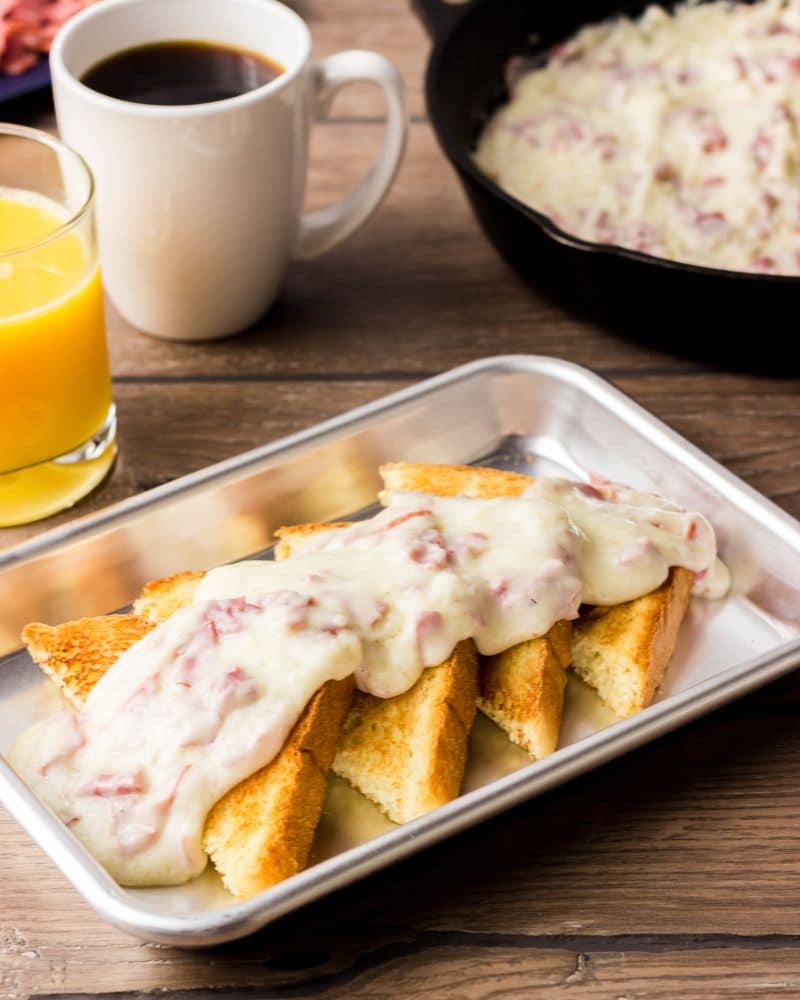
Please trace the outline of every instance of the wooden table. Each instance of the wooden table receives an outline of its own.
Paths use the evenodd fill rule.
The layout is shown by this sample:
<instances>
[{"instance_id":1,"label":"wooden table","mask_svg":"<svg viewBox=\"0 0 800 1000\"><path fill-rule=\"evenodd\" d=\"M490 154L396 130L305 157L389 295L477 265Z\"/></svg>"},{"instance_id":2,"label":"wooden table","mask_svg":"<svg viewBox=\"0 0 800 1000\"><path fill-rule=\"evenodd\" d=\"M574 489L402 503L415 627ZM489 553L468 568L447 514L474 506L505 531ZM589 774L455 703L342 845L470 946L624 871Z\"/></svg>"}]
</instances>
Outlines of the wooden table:
<instances>
[{"instance_id":1,"label":"wooden table","mask_svg":"<svg viewBox=\"0 0 800 1000\"><path fill-rule=\"evenodd\" d=\"M236 945L196 954L140 943L102 924L9 818L0 817L0 997L99 995L137 996L164 989L173 1000L211 996L384 998L497 997L709 998L800 997L800 794L798 784L800 681L797 674L592 774L319 903ZM141 336L111 312L109 334L120 422L121 457L110 481L74 512L84 513L300 428L460 363L496 353L527 352L565 357L601 373L794 515L800 514L800 418L797 382L726 373L626 342L596 326L573 319L513 275L482 238L426 121L420 86L428 42L402 0L303 0L295 6L311 23L319 55L347 47L372 47L393 58L407 80L412 118L408 155L389 199L362 232L322 259L295 267L280 302L258 327L231 340L204 345L167 344ZM309 199L314 206L333 200L363 170L381 134L379 97L358 87L340 97L331 120L315 129ZM9 109L14 120L51 128L49 99L35 97ZM69 514L39 526L0 533L0 546L9 545L68 518Z\"/></svg>"}]
</instances>

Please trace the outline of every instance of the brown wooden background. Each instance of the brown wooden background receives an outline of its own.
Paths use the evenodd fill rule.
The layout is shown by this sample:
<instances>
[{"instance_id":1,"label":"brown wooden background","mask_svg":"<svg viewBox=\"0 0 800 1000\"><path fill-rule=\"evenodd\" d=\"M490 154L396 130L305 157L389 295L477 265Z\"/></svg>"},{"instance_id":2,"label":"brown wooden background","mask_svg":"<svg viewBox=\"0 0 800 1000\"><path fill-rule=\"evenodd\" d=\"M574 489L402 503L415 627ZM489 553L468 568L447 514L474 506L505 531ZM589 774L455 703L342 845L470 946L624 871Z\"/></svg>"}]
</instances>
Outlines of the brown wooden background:
<instances>
[{"instance_id":1,"label":"brown wooden background","mask_svg":"<svg viewBox=\"0 0 800 1000\"><path fill-rule=\"evenodd\" d=\"M239 944L196 954L140 943L102 924L7 816L0 814L0 997L106 995L129 997L164 989L173 1000L219 996L369 998L579 997L623 1000L800 997L800 793L798 789L800 679L794 676L596 772L305 910ZM204 345L167 344L141 336L111 313L109 334L120 422L121 456L111 479L76 512L84 513L312 423L462 362L497 353L542 353L568 358L604 375L795 516L800 515L800 382L729 373L638 346L570 316L512 275L480 235L426 122L420 84L428 42L402 0L305 0L294 5L311 23L318 55L349 47L375 48L393 59L407 80L412 117L409 149L397 183L380 212L351 240L318 261L294 267L281 301L257 328L228 341ZM316 127L308 201L318 206L336 197L363 171L379 141L381 108L377 94L359 86L339 97L332 120ZM51 128L50 101L37 96L4 108L0 116ZM0 532L2 548L70 516L40 526ZM771 317L795 336L796 317Z\"/></svg>"}]
</instances>

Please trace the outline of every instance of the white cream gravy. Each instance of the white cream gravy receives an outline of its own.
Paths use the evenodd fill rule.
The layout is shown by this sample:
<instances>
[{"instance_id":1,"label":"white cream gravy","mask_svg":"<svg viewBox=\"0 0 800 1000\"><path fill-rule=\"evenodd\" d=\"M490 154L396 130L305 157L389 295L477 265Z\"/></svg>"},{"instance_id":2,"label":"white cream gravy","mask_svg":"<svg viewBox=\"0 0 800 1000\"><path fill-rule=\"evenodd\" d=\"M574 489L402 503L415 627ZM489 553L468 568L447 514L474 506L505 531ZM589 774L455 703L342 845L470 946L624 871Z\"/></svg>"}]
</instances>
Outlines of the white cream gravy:
<instances>
[{"instance_id":1,"label":"white cream gravy","mask_svg":"<svg viewBox=\"0 0 800 1000\"><path fill-rule=\"evenodd\" d=\"M655 4L636 21L621 16L585 28L551 52L548 62L524 74L515 84L509 102L495 112L479 139L475 162L506 191L550 217L563 230L590 241L632 248L655 256L707 266L771 274L800 275L800 132L800 0L763 0L757 3L685 3L671 13Z\"/></svg>"}]
</instances>

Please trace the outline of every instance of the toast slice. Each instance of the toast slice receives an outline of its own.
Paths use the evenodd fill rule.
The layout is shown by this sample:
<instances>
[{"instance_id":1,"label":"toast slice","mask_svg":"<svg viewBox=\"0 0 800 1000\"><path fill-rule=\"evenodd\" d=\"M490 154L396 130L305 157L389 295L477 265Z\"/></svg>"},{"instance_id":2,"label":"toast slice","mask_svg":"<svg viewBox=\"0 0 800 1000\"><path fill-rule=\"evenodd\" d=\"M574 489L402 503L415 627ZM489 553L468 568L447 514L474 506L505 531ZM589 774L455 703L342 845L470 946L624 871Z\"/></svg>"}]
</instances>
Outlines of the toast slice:
<instances>
[{"instance_id":1,"label":"toast slice","mask_svg":"<svg viewBox=\"0 0 800 1000\"><path fill-rule=\"evenodd\" d=\"M522 747L535 759L540 759L557 750L560 733L567 669L571 655L571 623L563 621L556 623L545 636L520 643L494 656L480 657L478 708L503 729L511 741Z\"/></svg>"},{"instance_id":2,"label":"toast slice","mask_svg":"<svg viewBox=\"0 0 800 1000\"><path fill-rule=\"evenodd\" d=\"M663 586L642 597L612 608L587 608L573 628L571 647L572 665L578 675L597 690L599 697L617 714L624 717L642 709L651 703L674 651L679 630L687 609L694 575L686 569L674 566ZM387 490L418 490L441 495L452 495L457 492L467 496L486 497L520 495L533 480L517 473L463 466L414 465L394 462L380 469ZM513 716L504 723L497 716L497 706L511 696L501 683L489 693L483 683L479 707L510 731L505 723L521 723L524 717ZM555 730L553 719L544 703L542 740ZM534 665L532 672L545 690L550 673L544 667L537 673ZM499 656L516 658L520 655L513 650ZM508 664L504 675L511 676L515 673ZM540 653L539 662L546 664L546 657Z\"/></svg>"},{"instance_id":3,"label":"toast slice","mask_svg":"<svg viewBox=\"0 0 800 1000\"><path fill-rule=\"evenodd\" d=\"M239 898L248 898L305 868L325 798L327 778L341 727L352 697L353 680L329 681L313 696L276 759L229 791L210 811L203 834L204 846L228 889ZM175 611L190 602L202 574L183 574L147 584L135 606L137 613L89 618L53 627L34 623L25 628L22 638L34 659L76 707L80 707L94 684L127 648Z\"/></svg>"},{"instance_id":4,"label":"toast slice","mask_svg":"<svg viewBox=\"0 0 800 1000\"><path fill-rule=\"evenodd\" d=\"M204 831L203 844L228 889L238 898L246 898L303 870L306 866L327 791L327 776L331 766L342 725L352 700L354 682L352 677L339 681L328 681L310 700L280 753L271 763L230 790L208 815Z\"/></svg>"},{"instance_id":5,"label":"toast slice","mask_svg":"<svg viewBox=\"0 0 800 1000\"><path fill-rule=\"evenodd\" d=\"M557 749L560 731L567 669L570 662L571 623L559 622L544 636L520 643L494 656L480 658L478 703L480 710L502 728L511 739L538 760ZM385 490L380 497L385 501L392 492L414 490L442 496L462 496L484 499L519 496L531 485L531 478L518 473L487 468L394 463L381 467Z\"/></svg>"},{"instance_id":6,"label":"toast slice","mask_svg":"<svg viewBox=\"0 0 800 1000\"><path fill-rule=\"evenodd\" d=\"M679 630L688 606L694 579L694 573L680 567L674 567L661 587L638 599L609 608L594 608L574 626L572 646L572 665L578 675L596 689L601 699L619 716L626 717L646 707L652 702L674 651Z\"/></svg>"},{"instance_id":7,"label":"toast slice","mask_svg":"<svg viewBox=\"0 0 800 1000\"><path fill-rule=\"evenodd\" d=\"M438 666L426 669L411 690L393 698L382 699L357 691L345 720L333 765L334 772L372 800L396 823L408 822L455 799L460 791L467 759L469 733L476 713L478 655L471 639L458 644L449 658Z\"/></svg>"},{"instance_id":8,"label":"toast slice","mask_svg":"<svg viewBox=\"0 0 800 1000\"><path fill-rule=\"evenodd\" d=\"M468 738L476 710L478 664L474 643L469 640L458 644L449 658L438 666L426 669L413 687L399 696L385 700L357 690L343 727L333 764L334 772L379 806L393 822L404 823L452 800L459 794L467 758ZM279 529L276 558L289 558L309 535L346 526L340 524L308 524Z\"/></svg>"}]
</instances>

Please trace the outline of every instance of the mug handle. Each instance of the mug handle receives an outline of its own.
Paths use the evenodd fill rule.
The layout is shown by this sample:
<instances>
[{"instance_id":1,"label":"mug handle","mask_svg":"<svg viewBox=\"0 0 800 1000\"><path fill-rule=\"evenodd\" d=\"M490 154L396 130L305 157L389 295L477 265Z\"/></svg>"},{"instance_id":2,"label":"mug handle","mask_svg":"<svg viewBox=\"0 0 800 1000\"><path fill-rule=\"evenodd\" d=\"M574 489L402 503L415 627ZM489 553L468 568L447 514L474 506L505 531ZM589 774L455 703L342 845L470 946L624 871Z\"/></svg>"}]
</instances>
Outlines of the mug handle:
<instances>
[{"instance_id":1,"label":"mug handle","mask_svg":"<svg viewBox=\"0 0 800 1000\"><path fill-rule=\"evenodd\" d=\"M402 78L390 62L378 53L361 50L349 50L323 59L312 67L313 105L320 116L327 114L335 94L345 85L355 82L374 82L383 90L387 106L386 128L382 146L366 178L337 204L302 215L294 256L300 259L314 258L341 242L363 224L384 198L396 174L405 147L408 123Z\"/></svg>"}]
</instances>

